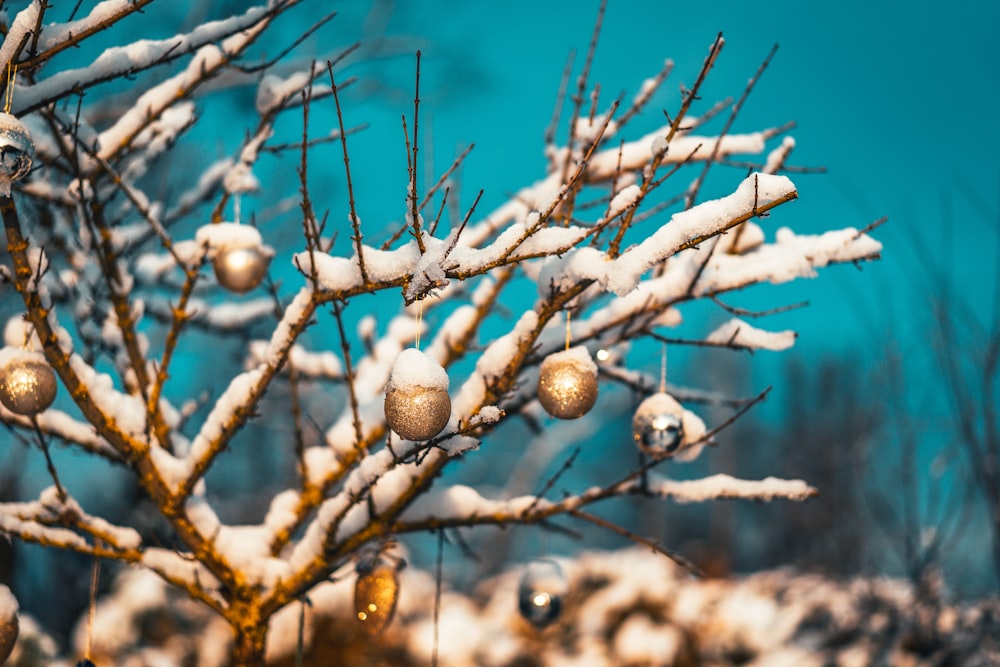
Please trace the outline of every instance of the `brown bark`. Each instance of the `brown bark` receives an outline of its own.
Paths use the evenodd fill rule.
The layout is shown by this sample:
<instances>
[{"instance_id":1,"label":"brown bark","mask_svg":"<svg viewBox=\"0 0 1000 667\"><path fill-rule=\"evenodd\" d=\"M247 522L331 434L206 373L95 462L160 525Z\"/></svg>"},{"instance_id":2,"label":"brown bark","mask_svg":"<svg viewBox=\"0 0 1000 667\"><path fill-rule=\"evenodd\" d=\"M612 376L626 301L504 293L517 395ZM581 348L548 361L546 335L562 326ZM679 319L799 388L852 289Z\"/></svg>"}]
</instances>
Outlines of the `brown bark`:
<instances>
[{"instance_id":1,"label":"brown bark","mask_svg":"<svg viewBox=\"0 0 1000 667\"><path fill-rule=\"evenodd\" d=\"M231 658L230 663L231 667L265 667L265 661L267 626L267 622L244 622L234 628L235 634L231 652Z\"/></svg>"}]
</instances>

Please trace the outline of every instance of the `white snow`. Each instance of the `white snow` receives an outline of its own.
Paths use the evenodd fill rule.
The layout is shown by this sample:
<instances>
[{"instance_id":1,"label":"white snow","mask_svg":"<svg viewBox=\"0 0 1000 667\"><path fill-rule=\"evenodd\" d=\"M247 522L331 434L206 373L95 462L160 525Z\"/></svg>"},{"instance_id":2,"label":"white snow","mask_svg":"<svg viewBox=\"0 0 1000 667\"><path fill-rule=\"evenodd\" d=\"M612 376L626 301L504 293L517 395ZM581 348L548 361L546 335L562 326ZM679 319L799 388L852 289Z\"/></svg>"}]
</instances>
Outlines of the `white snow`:
<instances>
[{"instance_id":1,"label":"white snow","mask_svg":"<svg viewBox=\"0 0 1000 667\"><path fill-rule=\"evenodd\" d=\"M612 199L609 206L609 211L608 218L613 217L623 212L628 208L636 204L641 195L641 188L635 184L631 184L621 189Z\"/></svg>"},{"instance_id":2,"label":"white snow","mask_svg":"<svg viewBox=\"0 0 1000 667\"><path fill-rule=\"evenodd\" d=\"M41 9L41 0L33 0L30 4L19 12L8 26L3 43L0 47L0 70L6 75L9 66L18 48L34 31Z\"/></svg>"},{"instance_id":3,"label":"white snow","mask_svg":"<svg viewBox=\"0 0 1000 667\"><path fill-rule=\"evenodd\" d=\"M405 391L420 388L447 390L449 385L449 379L447 373L435 360L425 353L413 348L401 351L393 363L388 382L387 389L396 389Z\"/></svg>"},{"instance_id":4,"label":"white snow","mask_svg":"<svg viewBox=\"0 0 1000 667\"><path fill-rule=\"evenodd\" d=\"M570 363L574 365L583 372L587 372L596 377L598 373L598 369L597 365L593 360L587 347L583 345L578 345L556 352L549 354L544 361L545 364L555 364Z\"/></svg>"},{"instance_id":5,"label":"white snow","mask_svg":"<svg viewBox=\"0 0 1000 667\"><path fill-rule=\"evenodd\" d=\"M701 479L680 481L663 478L650 480L650 489L653 493L662 497L668 497L680 503L697 502L723 498L738 498L768 501L778 498L802 501L816 495L817 491L802 480L786 480L773 477L768 477L762 480L745 480L737 479L725 474L717 474Z\"/></svg>"},{"instance_id":6,"label":"white snow","mask_svg":"<svg viewBox=\"0 0 1000 667\"><path fill-rule=\"evenodd\" d=\"M797 335L794 331L788 330L777 332L771 332L754 327L746 322L734 317L722 324L706 337L707 342L746 348L779 351L787 349L793 346Z\"/></svg>"}]
</instances>

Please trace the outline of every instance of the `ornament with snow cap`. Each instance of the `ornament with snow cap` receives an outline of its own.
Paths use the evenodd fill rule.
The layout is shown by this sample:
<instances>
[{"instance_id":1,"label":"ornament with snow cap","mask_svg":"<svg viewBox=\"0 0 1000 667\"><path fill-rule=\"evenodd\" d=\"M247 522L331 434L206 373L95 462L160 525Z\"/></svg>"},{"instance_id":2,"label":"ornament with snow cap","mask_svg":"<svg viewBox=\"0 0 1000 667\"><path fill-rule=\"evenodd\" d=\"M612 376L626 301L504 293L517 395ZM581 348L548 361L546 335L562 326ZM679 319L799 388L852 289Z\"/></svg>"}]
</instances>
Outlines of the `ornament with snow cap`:
<instances>
[{"instance_id":1,"label":"ornament with snow cap","mask_svg":"<svg viewBox=\"0 0 1000 667\"><path fill-rule=\"evenodd\" d=\"M209 248L214 270L218 283L234 293L243 294L255 289L263 282L274 254L273 249L263 244L260 231L251 225L245 225L235 222L222 222L206 225L199 229L196 238L198 243Z\"/></svg>"},{"instance_id":2,"label":"ornament with snow cap","mask_svg":"<svg viewBox=\"0 0 1000 667\"><path fill-rule=\"evenodd\" d=\"M536 628L541 629L549 625L559 617L567 590L567 581L562 569L554 560L542 559L531 563L527 566L520 580L518 591L518 606L521 616Z\"/></svg>"},{"instance_id":3,"label":"ornament with snow cap","mask_svg":"<svg viewBox=\"0 0 1000 667\"><path fill-rule=\"evenodd\" d=\"M0 585L0 664L4 663L12 652L19 633L19 623L17 614L19 606L17 600L6 586Z\"/></svg>"},{"instance_id":4,"label":"ornament with snow cap","mask_svg":"<svg viewBox=\"0 0 1000 667\"><path fill-rule=\"evenodd\" d=\"M427 440L439 434L446 427L451 415L451 404L448 392L449 380L447 374L439 364L423 352L411 348L401 352L395 360L387 383L384 404L384 413L390 429L402 438L417 441Z\"/></svg>"},{"instance_id":5,"label":"ornament with snow cap","mask_svg":"<svg viewBox=\"0 0 1000 667\"><path fill-rule=\"evenodd\" d=\"M11 114L0 112L0 195L10 196L10 183L27 175L31 168L34 155L34 147L27 128L21 121Z\"/></svg>"},{"instance_id":6,"label":"ornament with snow cap","mask_svg":"<svg viewBox=\"0 0 1000 667\"><path fill-rule=\"evenodd\" d=\"M57 383L55 375L42 354L21 349L8 347L0 351L0 400L6 408L17 414L32 417L47 409L53 402L57 392Z\"/></svg>"},{"instance_id":7,"label":"ornament with snow cap","mask_svg":"<svg viewBox=\"0 0 1000 667\"><path fill-rule=\"evenodd\" d=\"M587 413L594 405L598 396L597 367L585 346L577 346L550 355L544 359L540 367L537 396L544 409L552 416L562 419L576 419Z\"/></svg>"},{"instance_id":8,"label":"ornament with snow cap","mask_svg":"<svg viewBox=\"0 0 1000 667\"><path fill-rule=\"evenodd\" d=\"M633 437L638 448L647 455L656 458L670 456L676 452L684 440L683 407L670 395L662 391L651 395L642 401L637 408L632 421Z\"/></svg>"}]
</instances>

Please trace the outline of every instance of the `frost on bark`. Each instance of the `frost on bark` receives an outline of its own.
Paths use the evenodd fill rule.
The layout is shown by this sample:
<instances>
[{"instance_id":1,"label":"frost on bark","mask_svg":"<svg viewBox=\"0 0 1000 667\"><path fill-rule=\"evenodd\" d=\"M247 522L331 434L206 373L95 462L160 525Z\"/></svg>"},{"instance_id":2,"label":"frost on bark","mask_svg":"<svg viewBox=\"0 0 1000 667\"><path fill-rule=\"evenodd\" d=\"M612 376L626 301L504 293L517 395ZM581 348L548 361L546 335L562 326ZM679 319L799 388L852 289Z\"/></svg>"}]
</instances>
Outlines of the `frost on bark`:
<instances>
[{"instance_id":1,"label":"frost on bark","mask_svg":"<svg viewBox=\"0 0 1000 667\"><path fill-rule=\"evenodd\" d=\"M744 133L731 132L743 99L698 111L699 88L723 49L721 37L713 43L700 72L665 114L648 103L672 72L669 63L628 101L605 102L591 89L585 65L563 111L569 121L546 133L546 167L505 203L484 214L472 199L455 203L453 172L422 174L418 57L415 104L404 113L409 167L397 221L362 221L349 161L350 123L360 122L339 94L351 74L340 53L300 54L267 32L298 0L275 0L166 38L115 44L70 67L59 53L123 34L150 1L109 0L74 18L40 1L8 5L0 66L10 65L9 111L26 125L34 143L33 170L0 199L9 256L1 271L23 300L23 312L5 328L5 345L40 352L60 379L55 405L34 415L0 409L2 420L44 450L54 485L36 498L0 504L0 531L17 539L145 567L221 615L234 630L233 663L263 664L268 619L330 577L352 576L358 557L409 534L485 525L540 524L561 515L615 529L588 512L590 504L635 493L687 502L719 498L804 499L816 492L799 480L713 478L680 482L664 477L664 458L650 458L626 475L560 494L551 482L535 495L494 495L441 478L460 459L501 455L487 438L510 420L547 425L534 391L542 360L573 345L596 360L600 387L654 393L658 365L629 357L629 342L668 340L686 303L707 299L736 314L720 297L748 286L810 277L826 265L875 259L881 244L854 228L804 236L793 232L795 185L783 172L794 145L786 126ZM226 523L206 475L220 465L253 419L291 424L292 438L268 445L286 449L296 468L254 524ZM47 456L53 442L128 469L169 530L170 543L87 512ZM423 441L402 440L386 429L385 388L399 353L413 347L445 373L451 412L442 431ZM203 113L216 90L233 86L255 87L255 108L248 126L214 125L241 140L233 154L186 165L185 190L170 186L169 159L201 123L219 122ZM247 201L265 178L272 152L299 162L296 213L247 223ZM787 349L793 332L769 332L735 317L716 331L685 331L691 343L740 349ZM202 349L205 331L243 360L240 371L223 380L213 375L208 399L175 390L179 363L217 372L218 343ZM690 408L704 393L676 390L684 436L675 456L690 461L729 421L706 425ZM343 163L347 198L325 199L308 187L319 155L326 164ZM725 173L732 191L719 197L702 196L709 167ZM758 156L749 176L723 165L736 154ZM336 109L336 126L318 127L309 115L322 105ZM630 131L639 115L666 118L653 132ZM323 413L310 414L309 392L331 395ZM278 123L298 123L298 139L278 142ZM308 336L316 326L330 326L334 340Z\"/></svg>"}]
</instances>

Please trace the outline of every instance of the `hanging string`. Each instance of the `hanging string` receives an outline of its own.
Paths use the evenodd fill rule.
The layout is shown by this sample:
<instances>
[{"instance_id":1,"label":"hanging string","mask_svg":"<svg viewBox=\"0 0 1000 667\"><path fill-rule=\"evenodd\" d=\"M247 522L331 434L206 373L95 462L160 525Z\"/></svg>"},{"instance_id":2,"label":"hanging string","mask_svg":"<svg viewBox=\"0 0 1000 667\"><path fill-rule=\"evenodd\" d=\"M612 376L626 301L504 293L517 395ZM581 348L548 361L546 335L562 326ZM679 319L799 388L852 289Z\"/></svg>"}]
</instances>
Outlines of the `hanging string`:
<instances>
[{"instance_id":1,"label":"hanging string","mask_svg":"<svg viewBox=\"0 0 1000 667\"><path fill-rule=\"evenodd\" d=\"M233 203L235 223L239 224L241 220L241 196L239 192L234 193L233 197L234 205Z\"/></svg>"},{"instance_id":2,"label":"hanging string","mask_svg":"<svg viewBox=\"0 0 1000 667\"><path fill-rule=\"evenodd\" d=\"M420 346L421 333L422 327L423 305L423 301L421 300L417 302L417 322L415 340L415 347L419 352Z\"/></svg>"},{"instance_id":3,"label":"hanging string","mask_svg":"<svg viewBox=\"0 0 1000 667\"><path fill-rule=\"evenodd\" d=\"M300 601L301 605L300 609L297 640L295 663L295 667L302 667L303 663L304 645L304 628L306 603L305 599Z\"/></svg>"},{"instance_id":4,"label":"hanging string","mask_svg":"<svg viewBox=\"0 0 1000 667\"><path fill-rule=\"evenodd\" d=\"M433 620L433 638L432 661L432 667L438 667L440 616L440 608L442 588L442 573L444 530L439 528L438 533L436 564L436 583L434 607Z\"/></svg>"},{"instance_id":5,"label":"hanging string","mask_svg":"<svg viewBox=\"0 0 1000 667\"><path fill-rule=\"evenodd\" d=\"M12 64L8 61L7 68L7 86L5 92L4 109L4 113L10 114L12 106L14 91L14 82L16 78L17 64Z\"/></svg>"},{"instance_id":6,"label":"hanging string","mask_svg":"<svg viewBox=\"0 0 1000 667\"><path fill-rule=\"evenodd\" d=\"M568 350L571 344L571 315L570 311L566 311L566 322L565 345L565 349Z\"/></svg>"},{"instance_id":7,"label":"hanging string","mask_svg":"<svg viewBox=\"0 0 1000 667\"><path fill-rule=\"evenodd\" d=\"M96 613L96 605L97 591L100 567L100 561L95 557L92 571L92 575L90 585L90 596L86 635L85 660L91 660L93 649L93 632Z\"/></svg>"},{"instance_id":8,"label":"hanging string","mask_svg":"<svg viewBox=\"0 0 1000 667\"><path fill-rule=\"evenodd\" d=\"M660 393L666 393L666 367L667 361L666 357L667 353L666 342L662 343L660 377L659 389Z\"/></svg>"}]
</instances>

